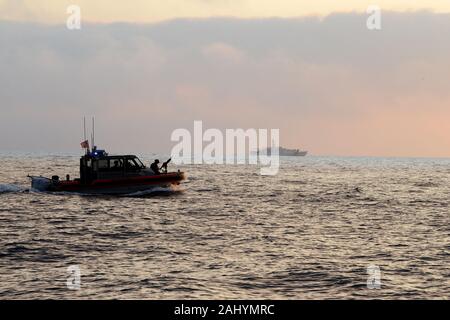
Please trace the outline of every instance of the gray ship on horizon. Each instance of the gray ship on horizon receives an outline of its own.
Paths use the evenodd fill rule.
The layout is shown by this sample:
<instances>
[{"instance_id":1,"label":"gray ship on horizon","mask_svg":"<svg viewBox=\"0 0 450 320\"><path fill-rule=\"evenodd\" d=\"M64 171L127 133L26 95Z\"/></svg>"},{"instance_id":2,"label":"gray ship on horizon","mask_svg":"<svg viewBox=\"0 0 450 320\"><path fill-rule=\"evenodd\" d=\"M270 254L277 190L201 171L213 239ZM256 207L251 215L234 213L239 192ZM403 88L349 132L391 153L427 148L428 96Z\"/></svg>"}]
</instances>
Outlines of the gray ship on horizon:
<instances>
[{"instance_id":1,"label":"gray ship on horizon","mask_svg":"<svg viewBox=\"0 0 450 320\"><path fill-rule=\"evenodd\" d=\"M306 156L308 153L308 151L306 151L298 149L291 149L280 147L279 148L279 155L282 156ZM269 148L265 149L267 155L271 155L272 153L272 148ZM260 152L258 149L258 156Z\"/></svg>"}]
</instances>

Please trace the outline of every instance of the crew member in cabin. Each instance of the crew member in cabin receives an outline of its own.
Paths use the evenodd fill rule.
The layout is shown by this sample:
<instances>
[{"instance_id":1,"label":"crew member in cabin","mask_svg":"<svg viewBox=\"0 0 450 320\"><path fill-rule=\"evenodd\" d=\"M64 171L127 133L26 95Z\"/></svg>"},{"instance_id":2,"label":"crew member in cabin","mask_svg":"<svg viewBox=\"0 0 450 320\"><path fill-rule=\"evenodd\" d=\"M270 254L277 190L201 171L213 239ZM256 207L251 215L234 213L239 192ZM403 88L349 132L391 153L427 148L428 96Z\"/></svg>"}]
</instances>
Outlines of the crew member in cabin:
<instances>
[{"instance_id":1,"label":"crew member in cabin","mask_svg":"<svg viewBox=\"0 0 450 320\"><path fill-rule=\"evenodd\" d=\"M114 170L119 170L121 169L121 165L119 165L119 160L115 160L114 163L114 164L112 168Z\"/></svg>"},{"instance_id":2,"label":"crew member in cabin","mask_svg":"<svg viewBox=\"0 0 450 320\"><path fill-rule=\"evenodd\" d=\"M160 174L160 168L158 167L159 161L157 158L151 165L150 168L155 174Z\"/></svg>"}]
</instances>

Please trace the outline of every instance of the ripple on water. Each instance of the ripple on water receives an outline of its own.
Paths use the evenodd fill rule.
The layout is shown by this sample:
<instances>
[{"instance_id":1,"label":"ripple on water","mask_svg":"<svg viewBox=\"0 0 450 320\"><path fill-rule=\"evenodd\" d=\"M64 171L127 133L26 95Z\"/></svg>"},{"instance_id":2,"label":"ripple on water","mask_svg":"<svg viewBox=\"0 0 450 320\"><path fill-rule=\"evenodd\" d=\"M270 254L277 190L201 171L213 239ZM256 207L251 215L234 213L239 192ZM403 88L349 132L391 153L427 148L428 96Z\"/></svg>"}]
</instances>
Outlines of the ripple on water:
<instances>
[{"instance_id":1,"label":"ripple on water","mask_svg":"<svg viewBox=\"0 0 450 320\"><path fill-rule=\"evenodd\" d=\"M77 157L3 157L0 178L0 298L73 298L74 294L65 287L67 266L75 264L81 268L83 288L75 296L86 298L121 298L164 299L193 298L212 299L253 298L257 299L302 298L449 298L450 292L448 264L450 265L449 228L450 160L366 159L308 157L282 162L279 176L259 177L257 168L249 166L187 166L181 169L188 172L189 180L176 190L156 190L147 194L133 194L126 197L100 197L28 192L29 182L20 168L26 168L32 173L50 175L55 168L60 176L76 172ZM382 287L378 290L367 290L367 267L372 264L380 266Z\"/></svg>"}]
</instances>

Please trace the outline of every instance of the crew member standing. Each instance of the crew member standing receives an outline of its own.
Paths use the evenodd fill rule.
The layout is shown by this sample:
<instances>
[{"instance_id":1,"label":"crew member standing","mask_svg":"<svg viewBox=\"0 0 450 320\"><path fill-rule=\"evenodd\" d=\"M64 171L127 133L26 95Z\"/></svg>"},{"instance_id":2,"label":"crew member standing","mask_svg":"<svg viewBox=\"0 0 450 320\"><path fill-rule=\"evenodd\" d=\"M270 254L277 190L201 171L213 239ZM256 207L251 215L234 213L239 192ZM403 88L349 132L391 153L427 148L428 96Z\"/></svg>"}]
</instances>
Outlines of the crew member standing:
<instances>
[{"instance_id":1,"label":"crew member standing","mask_svg":"<svg viewBox=\"0 0 450 320\"><path fill-rule=\"evenodd\" d=\"M156 174L160 174L160 168L158 167L159 161L157 158L151 165L150 167L152 171Z\"/></svg>"}]
</instances>

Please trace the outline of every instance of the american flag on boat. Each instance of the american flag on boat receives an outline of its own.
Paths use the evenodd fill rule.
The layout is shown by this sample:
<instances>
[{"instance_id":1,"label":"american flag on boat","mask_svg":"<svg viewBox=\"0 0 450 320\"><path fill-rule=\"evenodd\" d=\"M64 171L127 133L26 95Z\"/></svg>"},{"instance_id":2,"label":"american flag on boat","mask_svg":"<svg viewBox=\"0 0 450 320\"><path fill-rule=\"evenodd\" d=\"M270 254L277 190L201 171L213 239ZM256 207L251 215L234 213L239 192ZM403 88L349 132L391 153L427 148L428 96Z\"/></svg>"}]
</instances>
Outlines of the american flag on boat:
<instances>
[{"instance_id":1,"label":"american flag on boat","mask_svg":"<svg viewBox=\"0 0 450 320\"><path fill-rule=\"evenodd\" d=\"M80 143L81 147L85 149L89 149L89 144L88 140L86 140Z\"/></svg>"}]
</instances>

